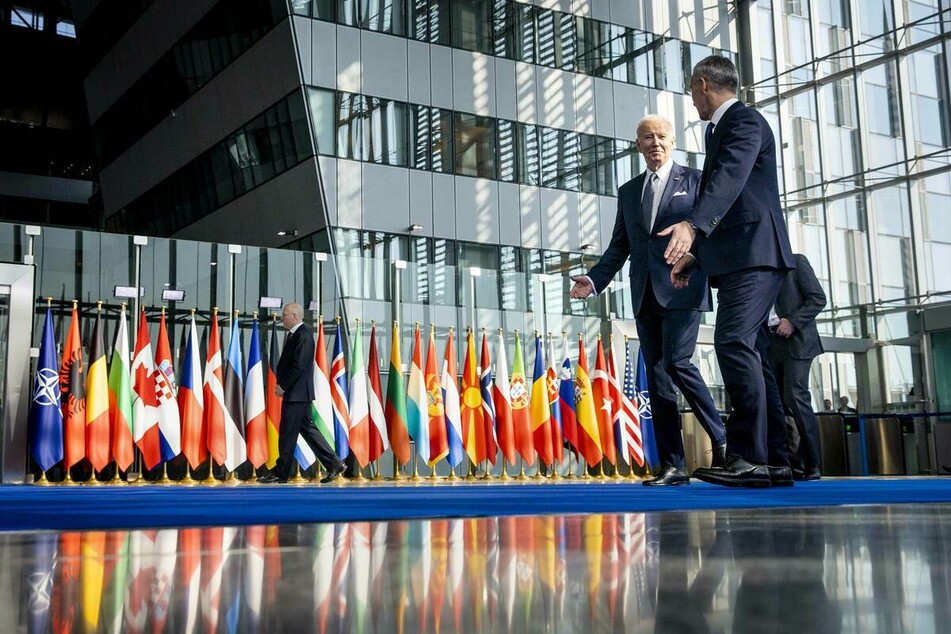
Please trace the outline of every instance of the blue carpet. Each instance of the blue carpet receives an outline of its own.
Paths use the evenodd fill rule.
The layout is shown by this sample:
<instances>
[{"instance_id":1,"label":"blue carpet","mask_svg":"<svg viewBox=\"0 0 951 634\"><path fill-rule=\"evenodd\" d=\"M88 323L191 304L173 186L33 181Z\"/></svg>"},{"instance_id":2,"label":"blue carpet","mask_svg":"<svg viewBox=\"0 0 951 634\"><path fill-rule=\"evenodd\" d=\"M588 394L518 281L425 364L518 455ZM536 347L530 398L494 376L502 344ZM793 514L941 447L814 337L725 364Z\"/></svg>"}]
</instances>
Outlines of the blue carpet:
<instances>
[{"instance_id":1,"label":"blue carpet","mask_svg":"<svg viewBox=\"0 0 951 634\"><path fill-rule=\"evenodd\" d=\"M552 484L509 484L495 483L421 484L247 485L203 487L167 486L0 486L0 530L145 528L150 527L268 524L514 515L602 513L739 508L893 504L951 502L951 477L905 477L897 478L826 479L816 482L797 483L794 488L730 489L693 481L688 487L650 488L634 483L575 482Z\"/></svg>"}]
</instances>

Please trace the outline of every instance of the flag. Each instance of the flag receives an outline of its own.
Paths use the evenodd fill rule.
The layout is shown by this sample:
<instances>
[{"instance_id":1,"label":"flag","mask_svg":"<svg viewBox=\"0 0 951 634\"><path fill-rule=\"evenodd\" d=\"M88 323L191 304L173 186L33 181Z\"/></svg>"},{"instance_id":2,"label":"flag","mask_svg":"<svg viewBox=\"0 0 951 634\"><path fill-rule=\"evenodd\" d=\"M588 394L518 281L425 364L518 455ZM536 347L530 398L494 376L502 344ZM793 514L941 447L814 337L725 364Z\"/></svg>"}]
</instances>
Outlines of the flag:
<instances>
[{"instance_id":1,"label":"flag","mask_svg":"<svg viewBox=\"0 0 951 634\"><path fill-rule=\"evenodd\" d=\"M515 331L515 349L510 388L512 411L512 417L515 445L523 460L530 465L534 463L535 454L534 450L530 411L530 396L525 373L521 343L518 331Z\"/></svg>"},{"instance_id":2,"label":"flag","mask_svg":"<svg viewBox=\"0 0 951 634\"><path fill-rule=\"evenodd\" d=\"M389 446L382 393L382 389L379 368L379 358L376 343L375 323L371 328L368 365L369 389L368 393L369 407L369 461L377 461Z\"/></svg>"},{"instance_id":3,"label":"flag","mask_svg":"<svg viewBox=\"0 0 951 634\"><path fill-rule=\"evenodd\" d=\"M614 427L617 446L621 456L629 466L637 465L643 467L644 459L638 409L635 398L630 397L635 394L634 379L629 349L625 341L625 368L623 376L620 375L619 365L616 361L615 351L612 345L610 369L612 385L615 400L618 404Z\"/></svg>"},{"instance_id":4,"label":"flag","mask_svg":"<svg viewBox=\"0 0 951 634\"><path fill-rule=\"evenodd\" d=\"M196 469L206 460L206 431L203 425L204 400L201 385L201 370L199 354L199 346L194 315L192 312L188 337L182 365L182 381L179 387L178 400L182 425L182 449L192 469Z\"/></svg>"},{"instance_id":5,"label":"flag","mask_svg":"<svg viewBox=\"0 0 951 634\"><path fill-rule=\"evenodd\" d=\"M551 410L547 377L547 371L545 367L541 338L536 332L535 367L533 377L530 411L533 443L540 460L547 465L551 465L554 457L552 445L551 422Z\"/></svg>"},{"instance_id":6,"label":"flag","mask_svg":"<svg viewBox=\"0 0 951 634\"><path fill-rule=\"evenodd\" d=\"M480 393L483 410L483 431L485 435L485 451L486 457L494 466L497 458L498 446L495 429L496 421L495 407L493 400L493 394L491 362L486 334L483 329L480 365L479 369L480 381Z\"/></svg>"},{"instance_id":7,"label":"flag","mask_svg":"<svg viewBox=\"0 0 951 634\"><path fill-rule=\"evenodd\" d=\"M548 338L547 358L548 400L551 413L552 454L554 462L561 462L564 456L563 443L562 419L559 405L560 383L560 375L556 367L556 358L554 352L554 342L550 334Z\"/></svg>"},{"instance_id":8,"label":"flag","mask_svg":"<svg viewBox=\"0 0 951 634\"><path fill-rule=\"evenodd\" d=\"M482 400L480 376L477 364L473 333L470 329L467 336L467 346L463 369L462 392L461 400L462 434L466 453L473 464L477 464L486 460L486 449L485 412Z\"/></svg>"},{"instance_id":9,"label":"flag","mask_svg":"<svg viewBox=\"0 0 951 634\"><path fill-rule=\"evenodd\" d=\"M227 357L222 368L223 372L225 437L227 450L225 465L228 471L234 471L247 460L247 447L244 432L244 410L243 395L244 389L242 377L243 359L239 326L236 314L232 321L229 348Z\"/></svg>"},{"instance_id":10,"label":"flag","mask_svg":"<svg viewBox=\"0 0 951 634\"><path fill-rule=\"evenodd\" d=\"M100 611L104 579L104 560L106 536L105 531L90 531L83 534L81 552L80 574L82 591L81 610L83 621L83 631L97 631L99 627ZM93 364L101 358L104 366L105 362L104 349L100 357L92 357L94 362L90 364L90 375L94 372ZM107 402L105 387L96 387L103 390L102 399ZM103 410L108 420L108 410L107 406ZM103 372L102 383L105 384L105 372ZM98 452L101 447L92 447ZM105 449L108 451L108 442Z\"/></svg>"},{"instance_id":11,"label":"flag","mask_svg":"<svg viewBox=\"0 0 951 634\"><path fill-rule=\"evenodd\" d=\"M133 393L131 383L129 344L127 331L125 305L121 309L108 379L110 419L112 432L113 456L119 469L127 472L134 460L133 435Z\"/></svg>"},{"instance_id":12,"label":"flag","mask_svg":"<svg viewBox=\"0 0 951 634\"><path fill-rule=\"evenodd\" d=\"M659 460L653 426L652 412L648 387L646 366L642 350L638 351L638 364L636 378L637 404L642 435L642 439L645 461L651 470L658 466Z\"/></svg>"},{"instance_id":13,"label":"flag","mask_svg":"<svg viewBox=\"0 0 951 634\"><path fill-rule=\"evenodd\" d=\"M259 337L258 320L254 317L252 325L251 339L248 357L244 399L245 421L245 436L247 444L247 456L252 466L256 469L265 464L268 458L265 387L265 379Z\"/></svg>"},{"instance_id":14,"label":"flag","mask_svg":"<svg viewBox=\"0 0 951 634\"><path fill-rule=\"evenodd\" d=\"M111 461L109 406L107 368L103 338L100 307L97 315L92 337L89 368L86 378L85 392L86 396L86 450L87 456L95 471L102 471Z\"/></svg>"},{"instance_id":15,"label":"flag","mask_svg":"<svg viewBox=\"0 0 951 634\"><path fill-rule=\"evenodd\" d=\"M323 436L330 447L335 447L335 432L333 396L333 391L331 386L330 369L326 354L326 344L324 336L322 317L319 326L316 330L315 363L314 374L315 399L312 403L311 416L317 429Z\"/></svg>"},{"instance_id":16,"label":"flag","mask_svg":"<svg viewBox=\"0 0 951 634\"><path fill-rule=\"evenodd\" d=\"M220 334L217 322L217 308L212 313L203 385L204 415L203 419L205 432L207 436L208 449L214 462L220 465L224 465L227 458L227 443L225 429L225 414Z\"/></svg>"},{"instance_id":17,"label":"flag","mask_svg":"<svg viewBox=\"0 0 951 634\"><path fill-rule=\"evenodd\" d=\"M385 407L385 419L387 426L387 434L394 454L401 465L408 464L410 457L408 418L406 395L403 378L400 350L400 331L398 322L393 322L390 363L388 376L387 391Z\"/></svg>"},{"instance_id":18,"label":"flag","mask_svg":"<svg viewBox=\"0 0 951 634\"><path fill-rule=\"evenodd\" d=\"M358 321L355 329L350 364L349 404L350 416L350 449L361 468L366 467L369 461L369 405L367 391L367 375L363 359L361 335L361 327Z\"/></svg>"},{"instance_id":19,"label":"flag","mask_svg":"<svg viewBox=\"0 0 951 634\"><path fill-rule=\"evenodd\" d=\"M578 426L579 444L578 449L590 467L599 463L602 458L601 443L592 385L589 375L583 341L579 335L579 354L575 384L575 403Z\"/></svg>"},{"instance_id":20,"label":"flag","mask_svg":"<svg viewBox=\"0 0 951 634\"><path fill-rule=\"evenodd\" d=\"M282 399L276 395L277 380L276 373L279 357L276 329L276 319L272 323L270 342L268 353L268 363L266 376L265 399L266 429L268 452L266 464L269 469L274 467L279 454L279 433L282 403ZM316 371L315 373L315 388L317 384ZM314 404L312 402L312 416Z\"/></svg>"},{"instance_id":21,"label":"flag","mask_svg":"<svg viewBox=\"0 0 951 634\"><path fill-rule=\"evenodd\" d=\"M159 439L157 386L148 328L144 308L140 312L140 316L135 345L135 351L131 369L134 382L133 419L134 439L142 455L145 468L149 471L161 462L161 448Z\"/></svg>"},{"instance_id":22,"label":"flag","mask_svg":"<svg viewBox=\"0 0 951 634\"><path fill-rule=\"evenodd\" d=\"M443 366L441 386L446 422L446 434L448 454L447 460L451 467L455 467L459 465L464 454L462 429L461 424L460 399L457 375L457 367L452 328L450 329L445 351Z\"/></svg>"},{"instance_id":23,"label":"flag","mask_svg":"<svg viewBox=\"0 0 951 634\"><path fill-rule=\"evenodd\" d=\"M558 401L557 405L561 421L563 436L575 450L579 451L579 434L578 423L575 410L575 386L572 374L568 348L568 341L567 336L563 336L563 348Z\"/></svg>"},{"instance_id":24,"label":"flag","mask_svg":"<svg viewBox=\"0 0 951 634\"><path fill-rule=\"evenodd\" d=\"M33 393L29 416L30 445L33 456L43 473L63 459L63 415L61 397L60 378L56 356L56 345L54 340L51 308L48 307L44 323L40 351L40 355L36 370Z\"/></svg>"},{"instance_id":25,"label":"flag","mask_svg":"<svg viewBox=\"0 0 951 634\"><path fill-rule=\"evenodd\" d=\"M497 437L504 459L514 466L516 457L516 450L512 412L511 391L505 349L504 334L500 328L493 398L493 403L495 408Z\"/></svg>"},{"instance_id":26,"label":"flag","mask_svg":"<svg viewBox=\"0 0 951 634\"><path fill-rule=\"evenodd\" d=\"M614 443L613 424L614 416L617 406L612 399L611 391L601 338L598 337L596 363L594 374L593 387L594 402L597 413L598 427L601 444L601 450L605 459L612 465L616 465L616 453Z\"/></svg>"},{"instance_id":27,"label":"flag","mask_svg":"<svg viewBox=\"0 0 951 634\"><path fill-rule=\"evenodd\" d=\"M343 461L350 453L350 437L349 387L342 337L342 330L338 320L331 371L331 379L335 445L337 456Z\"/></svg>"},{"instance_id":28,"label":"flag","mask_svg":"<svg viewBox=\"0 0 951 634\"><path fill-rule=\"evenodd\" d=\"M181 565L179 569L179 577L181 588L185 589L182 593L184 601L182 612L182 633L187 634L193 634L197 628L199 613L199 593L201 586L201 528L182 528L180 532L179 540L181 557ZM181 390L184 389L186 360L183 364L183 379L179 394L181 398Z\"/></svg>"},{"instance_id":29,"label":"flag","mask_svg":"<svg viewBox=\"0 0 951 634\"><path fill-rule=\"evenodd\" d=\"M435 327L431 326L426 360L425 375L425 384L427 393L430 449L430 458L429 462L432 467L440 460L447 456L449 451L444 403L440 381L437 373L435 344L434 333Z\"/></svg>"},{"instance_id":30,"label":"flag","mask_svg":"<svg viewBox=\"0 0 951 634\"><path fill-rule=\"evenodd\" d=\"M165 314L163 309L160 321L155 360L155 375L160 448L162 461L167 462L181 453L181 422L176 397L177 388L166 326Z\"/></svg>"},{"instance_id":31,"label":"flag","mask_svg":"<svg viewBox=\"0 0 951 634\"><path fill-rule=\"evenodd\" d=\"M416 443L417 454L424 462L429 463L430 449L428 419L428 394L422 360L422 348L419 325L417 324L414 331L414 347L408 385L407 416L407 429L410 436Z\"/></svg>"},{"instance_id":32,"label":"flag","mask_svg":"<svg viewBox=\"0 0 951 634\"><path fill-rule=\"evenodd\" d=\"M84 383L84 371L79 321L76 306L74 302L70 324L63 351L62 363L59 370L62 408L64 420L64 443L65 465L67 469L83 459L86 454L85 440L86 406Z\"/></svg>"}]
</instances>

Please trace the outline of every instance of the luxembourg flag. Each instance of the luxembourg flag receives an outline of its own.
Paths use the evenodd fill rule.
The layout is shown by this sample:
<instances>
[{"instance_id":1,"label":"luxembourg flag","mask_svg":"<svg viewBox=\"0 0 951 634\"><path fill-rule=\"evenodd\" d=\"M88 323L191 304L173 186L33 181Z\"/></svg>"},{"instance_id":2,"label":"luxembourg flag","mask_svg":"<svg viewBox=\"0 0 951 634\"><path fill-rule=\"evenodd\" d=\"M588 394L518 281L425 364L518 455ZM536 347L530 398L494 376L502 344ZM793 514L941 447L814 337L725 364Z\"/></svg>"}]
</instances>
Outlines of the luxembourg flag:
<instances>
[{"instance_id":1,"label":"luxembourg flag","mask_svg":"<svg viewBox=\"0 0 951 634\"><path fill-rule=\"evenodd\" d=\"M419 325L416 324L414 335L414 347L408 385L407 416L407 426L409 434L415 442L418 456L424 463L428 463L430 458L430 446L428 428L428 399L422 363L422 345Z\"/></svg>"},{"instance_id":2,"label":"luxembourg flag","mask_svg":"<svg viewBox=\"0 0 951 634\"><path fill-rule=\"evenodd\" d=\"M254 468L259 468L266 463L268 456L266 420L266 401L264 391L264 378L263 363L260 348L258 321L255 317L252 326L251 339L248 357L244 399L245 418L246 422L245 432L248 459Z\"/></svg>"},{"instance_id":3,"label":"luxembourg flag","mask_svg":"<svg viewBox=\"0 0 951 634\"><path fill-rule=\"evenodd\" d=\"M457 367L452 328L450 328L443 365L442 378L442 393L446 420L448 449L447 462L453 467L458 466L464 454L462 439L460 403L459 391L457 381Z\"/></svg>"},{"instance_id":4,"label":"luxembourg flag","mask_svg":"<svg viewBox=\"0 0 951 634\"><path fill-rule=\"evenodd\" d=\"M182 449L192 469L196 469L206 460L206 439L202 422L204 406L198 341L194 313L191 314L190 330L182 366L182 372L178 398L182 428Z\"/></svg>"},{"instance_id":5,"label":"luxembourg flag","mask_svg":"<svg viewBox=\"0 0 951 634\"><path fill-rule=\"evenodd\" d=\"M347 372L342 339L342 331L338 320L331 369L331 379L335 442L336 455L343 461L350 454L349 436L350 424L349 401L349 390Z\"/></svg>"}]
</instances>

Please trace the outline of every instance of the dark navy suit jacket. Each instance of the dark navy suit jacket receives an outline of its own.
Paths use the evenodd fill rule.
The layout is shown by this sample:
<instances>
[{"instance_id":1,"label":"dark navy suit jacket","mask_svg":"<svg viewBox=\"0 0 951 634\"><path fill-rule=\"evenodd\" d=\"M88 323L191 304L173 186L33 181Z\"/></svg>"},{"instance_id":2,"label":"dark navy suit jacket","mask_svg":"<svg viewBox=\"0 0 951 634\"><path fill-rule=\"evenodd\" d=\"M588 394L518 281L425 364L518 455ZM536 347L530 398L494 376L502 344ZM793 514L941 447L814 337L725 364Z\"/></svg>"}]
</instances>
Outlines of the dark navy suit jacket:
<instances>
[{"instance_id":1,"label":"dark navy suit jacket","mask_svg":"<svg viewBox=\"0 0 951 634\"><path fill-rule=\"evenodd\" d=\"M807 258L800 254L795 254L796 269L787 273L783 281L775 306L777 315L790 321L796 329L790 338L774 337L771 342L778 352L795 359L812 359L823 352L815 321L816 316L822 311L826 304L826 296Z\"/></svg>"},{"instance_id":2,"label":"dark navy suit jacket","mask_svg":"<svg viewBox=\"0 0 951 634\"><path fill-rule=\"evenodd\" d=\"M716 126L707 153L701 180L701 197L691 220L699 231L694 249L699 265L711 279L711 284L716 286L716 277L742 270L756 268L790 269L795 268L782 210L779 205L775 141L773 134L765 118L755 110L738 101L728 109Z\"/></svg>"},{"instance_id":3,"label":"dark navy suit jacket","mask_svg":"<svg viewBox=\"0 0 951 634\"><path fill-rule=\"evenodd\" d=\"M690 217L698 200L701 171L691 168L686 168L674 163L661 199L651 232L646 230L641 219L641 205L646 171L619 187L618 208L615 225L610 243L599 263L587 273L599 293L604 289L629 257L630 261L629 271L632 307L635 315L639 312L649 278L658 303L665 308L710 310L710 296L705 271L695 270L686 289L676 290L670 282L670 266L665 263L663 255L670 238L655 235L667 227Z\"/></svg>"},{"instance_id":4,"label":"dark navy suit jacket","mask_svg":"<svg viewBox=\"0 0 951 634\"><path fill-rule=\"evenodd\" d=\"M315 397L313 374L314 370L315 346L313 330L303 322L297 330L286 338L276 371L276 378L278 385L284 390L283 401L288 402L295 402L312 401Z\"/></svg>"}]
</instances>

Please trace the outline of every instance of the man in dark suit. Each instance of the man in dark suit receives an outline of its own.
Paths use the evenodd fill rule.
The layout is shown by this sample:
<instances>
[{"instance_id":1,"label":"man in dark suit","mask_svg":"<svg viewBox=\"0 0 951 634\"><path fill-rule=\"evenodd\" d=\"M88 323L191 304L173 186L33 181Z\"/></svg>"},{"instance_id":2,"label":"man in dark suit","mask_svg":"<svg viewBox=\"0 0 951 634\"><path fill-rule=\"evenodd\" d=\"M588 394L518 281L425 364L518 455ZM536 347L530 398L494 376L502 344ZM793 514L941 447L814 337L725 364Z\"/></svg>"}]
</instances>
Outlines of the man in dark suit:
<instances>
[{"instance_id":1,"label":"man in dark suit","mask_svg":"<svg viewBox=\"0 0 951 634\"><path fill-rule=\"evenodd\" d=\"M696 64L690 84L693 101L701 118L709 122L706 132L706 154L700 187L700 199L691 216L659 233L670 238L665 255L675 286L689 288L689 271L697 264L709 277L711 286L719 288L714 348L733 410L727 423L727 464L724 469L700 468L693 474L704 481L731 486L769 487L771 483L767 463L767 409L763 371L764 360L757 349L756 339L776 298L784 273L795 267L779 198L774 135L763 116L737 100L738 76L734 64L726 58L713 55Z\"/></svg>"},{"instance_id":2,"label":"man in dark suit","mask_svg":"<svg viewBox=\"0 0 951 634\"><path fill-rule=\"evenodd\" d=\"M644 355L659 457L663 468L655 478L644 481L644 485L677 485L689 483L681 431L681 421L674 384L681 390L712 442L714 465L723 465L726 452L726 438L724 428L711 396L698 369L691 363L703 310L710 310L710 299L705 277L701 271L695 273L688 289L681 291L673 287L664 255L667 240L657 237L656 232L687 217L696 203L700 174L698 170L677 165L669 157L675 141L669 120L650 114L637 125L637 145L649 169L620 187L618 194L618 209L612 239L598 264L584 276L573 276L574 285L570 292L571 298L584 298L603 291L628 258L632 302L641 348Z\"/></svg>"},{"instance_id":3,"label":"man in dark suit","mask_svg":"<svg viewBox=\"0 0 951 634\"><path fill-rule=\"evenodd\" d=\"M784 409L794 418L800 436L799 459L800 465L793 465L796 479L816 480L820 478L821 453L819 433L809 390L809 373L813 359L823 352L815 320L826 304L826 296L807 258L801 254L795 254L796 268L785 276L769 323L770 337L769 359L782 392Z\"/></svg>"},{"instance_id":4,"label":"man in dark suit","mask_svg":"<svg viewBox=\"0 0 951 634\"><path fill-rule=\"evenodd\" d=\"M303 322L303 309L300 304L292 303L284 307L282 313L282 325L289 331L276 370L277 386L275 390L276 395L282 398L282 405L278 445L280 454L272 472L258 481L264 483L286 482L292 466L298 435L302 435L328 473L320 482L325 483L333 481L343 473L345 466L314 425L310 416L311 402L315 399L314 374L315 345L313 330Z\"/></svg>"}]
</instances>

